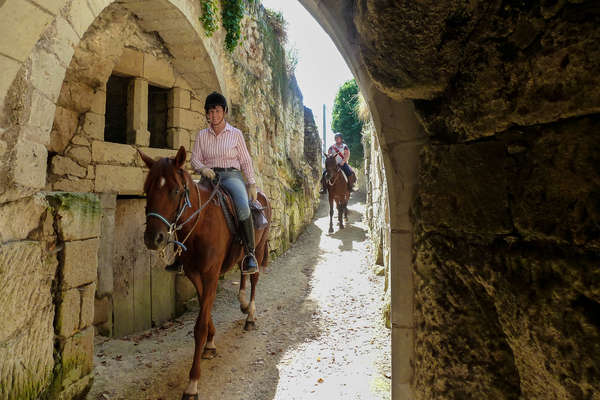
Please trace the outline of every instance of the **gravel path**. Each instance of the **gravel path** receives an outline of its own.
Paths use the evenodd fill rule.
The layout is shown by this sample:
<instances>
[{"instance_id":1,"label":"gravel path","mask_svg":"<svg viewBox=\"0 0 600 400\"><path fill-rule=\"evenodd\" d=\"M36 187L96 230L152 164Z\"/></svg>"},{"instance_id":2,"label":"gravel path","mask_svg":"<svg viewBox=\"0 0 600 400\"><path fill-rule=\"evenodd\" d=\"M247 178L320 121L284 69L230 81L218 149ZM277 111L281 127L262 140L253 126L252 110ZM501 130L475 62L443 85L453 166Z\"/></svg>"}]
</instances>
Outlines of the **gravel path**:
<instances>
[{"instance_id":1,"label":"gravel path","mask_svg":"<svg viewBox=\"0 0 600 400\"><path fill-rule=\"evenodd\" d=\"M237 299L238 273L230 274L221 282L212 316L217 330L215 338L218 354L214 360L203 360L199 399L247 400L340 399L378 400L390 398L390 333L383 325L381 314L383 287L383 278L375 275L370 267L366 226L363 222L364 196L356 192L350 205L349 223L345 229L328 235L328 204L324 200L320 205L315 219L289 251L274 261L266 272L261 274L257 294L257 331L243 332L244 315L240 313ZM144 399L179 400L186 383L193 352L193 326L197 314L190 312L165 326L123 339L96 342L94 385L87 398L91 400Z\"/></svg>"}]
</instances>

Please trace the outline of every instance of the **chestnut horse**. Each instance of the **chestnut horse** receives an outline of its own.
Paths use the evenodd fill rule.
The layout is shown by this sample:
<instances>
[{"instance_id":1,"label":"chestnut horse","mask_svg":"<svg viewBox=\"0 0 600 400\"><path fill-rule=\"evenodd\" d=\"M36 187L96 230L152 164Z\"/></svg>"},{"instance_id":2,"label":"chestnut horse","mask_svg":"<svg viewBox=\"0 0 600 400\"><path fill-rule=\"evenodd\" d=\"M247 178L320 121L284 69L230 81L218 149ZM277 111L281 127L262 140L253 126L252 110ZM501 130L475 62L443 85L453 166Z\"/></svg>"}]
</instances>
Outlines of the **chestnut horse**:
<instances>
[{"instance_id":1,"label":"chestnut horse","mask_svg":"<svg viewBox=\"0 0 600 400\"><path fill-rule=\"evenodd\" d=\"M344 228L343 219L348 219L348 213L347 206L350 196L350 192L346 178L344 173L338 165L337 165L335 156L330 156L325 153L325 170L326 168L325 178L327 187L330 210L330 220L329 233L333 233L333 203L335 201L338 212L338 221L340 230Z\"/></svg>"},{"instance_id":2,"label":"chestnut horse","mask_svg":"<svg viewBox=\"0 0 600 400\"><path fill-rule=\"evenodd\" d=\"M230 232L223 212L215 196L217 188L195 183L183 167L186 157L186 150L182 145L174 158L163 158L155 161L140 151L140 155L149 169L144 188L147 198L146 209L147 213L144 240L147 247L152 250L164 250L169 243L175 243L183 250L179 257L183 265L185 274L195 286L199 300L200 310L194 329L195 347L193 363L189 375L189 383L181 400L198 400L197 387L200 376L200 363L202 358L208 359L216 357L216 349L214 341L215 329L211 316L211 312L216 295L218 278L242 260L244 254L242 245ZM258 199L263 207L268 223L264 228L256 231L256 258L259 265L265 268L268 262L268 239L271 216L271 207L265 195L259 192ZM242 312L248 315L245 324L245 330L255 329L255 291L259 276L257 272L250 277L251 285L250 301L247 301L245 293L246 275L242 274L240 280L239 299Z\"/></svg>"}]
</instances>

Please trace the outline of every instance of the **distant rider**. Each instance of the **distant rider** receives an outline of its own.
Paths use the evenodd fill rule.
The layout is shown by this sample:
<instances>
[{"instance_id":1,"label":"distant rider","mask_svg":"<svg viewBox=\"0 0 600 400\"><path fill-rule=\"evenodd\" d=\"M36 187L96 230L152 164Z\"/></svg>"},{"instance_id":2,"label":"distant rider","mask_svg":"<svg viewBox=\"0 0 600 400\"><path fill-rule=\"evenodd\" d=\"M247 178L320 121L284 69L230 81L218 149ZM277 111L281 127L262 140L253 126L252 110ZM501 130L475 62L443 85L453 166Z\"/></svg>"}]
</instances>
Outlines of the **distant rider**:
<instances>
[{"instance_id":1,"label":"distant rider","mask_svg":"<svg viewBox=\"0 0 600 400\"><path fill-rule=\"evenodd\" d=\"M328 156L335 156L337 164L344 173L348 179L348 187L350 191L354 191L354 184L356 181L356 175L348 163L350 156L350 151L348 147L343 141L343 137L341 133L335 133L335 143L328 148ZM324 172L321 180L322 188L320 192L322 194L327 193L327 185L325 177L326 170Z\"/></svg>"}]
</instances>

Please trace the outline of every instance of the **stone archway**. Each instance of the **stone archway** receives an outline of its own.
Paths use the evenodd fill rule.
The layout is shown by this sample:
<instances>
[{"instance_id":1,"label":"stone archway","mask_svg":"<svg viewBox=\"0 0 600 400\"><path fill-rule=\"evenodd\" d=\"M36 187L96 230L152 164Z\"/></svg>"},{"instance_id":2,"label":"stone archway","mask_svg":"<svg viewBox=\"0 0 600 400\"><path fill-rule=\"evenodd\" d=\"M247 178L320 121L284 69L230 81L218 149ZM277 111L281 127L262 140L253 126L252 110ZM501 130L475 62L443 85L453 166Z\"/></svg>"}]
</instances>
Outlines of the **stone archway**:
<instances>
[{"instance_id":1,"label":"stone archway","mask_svg":"<svg viewBox=\"0 0 600 400\"><path fill-rule=\"evenodd\" d=\"M6 20L2 27L7 39L17 35L15 39L21 46L16 54L13 45L7 40L8 48L3 53L11 56L0 56L6 71L2 79L3 107L0 114L0 126L3 130L1 149L4 162L0 171L2 187L5 191L0 197L0 201L10 201L30 195L45 186L47 154L45 147L49 143L52 121L63 80L75 48L90 26L103 10L113 2L109 0L91 1L65 0L42 6L33 4L17 10L19 1L12 1L4 5L7 9L3 15L9 16L11 9L18 18ZM222 39L217 35L209 40L205 37L199 21L199 5L191 1L152 0L148 1L127 1L119 3L138 16L140 25L149 32L156 31L163 39L165 45L176 60L176 68L187 76L190 88L204 94L208 89L206 82L214 82L213 88L217 87L227 93L219 63L218 52Z\"/></svg>"}]
</instances>

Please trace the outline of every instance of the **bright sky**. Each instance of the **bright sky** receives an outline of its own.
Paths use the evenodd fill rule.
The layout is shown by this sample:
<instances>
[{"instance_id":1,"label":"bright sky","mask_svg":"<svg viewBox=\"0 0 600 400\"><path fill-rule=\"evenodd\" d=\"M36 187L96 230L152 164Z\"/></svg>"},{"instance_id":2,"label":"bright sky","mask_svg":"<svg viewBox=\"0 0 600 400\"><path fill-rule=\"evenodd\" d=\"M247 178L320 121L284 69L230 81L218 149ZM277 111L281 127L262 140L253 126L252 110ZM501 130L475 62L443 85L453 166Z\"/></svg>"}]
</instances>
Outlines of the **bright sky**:
<instances>
[{"instance_id":1,"label":"bright sky","mask_svg":"<svg viewBox=\"0 0 600 400\"><path fill-rule=\"evenodd\" d=\"M331 128L331 113L336 93L340 86L346 81L353 78L348 66L330 38L308 11L302 6L298 0L262 0L263 5L267 8L281 12L288 23L287 29L288 37L288 47L295 47L298 51L298 63L295 73L298 83L303 94L305 106L311 108L314 114L321 137L322 135L322 108L325 103L327 110L327 145L333 144L333 134Z\"/></svg>"}]
</instances>

